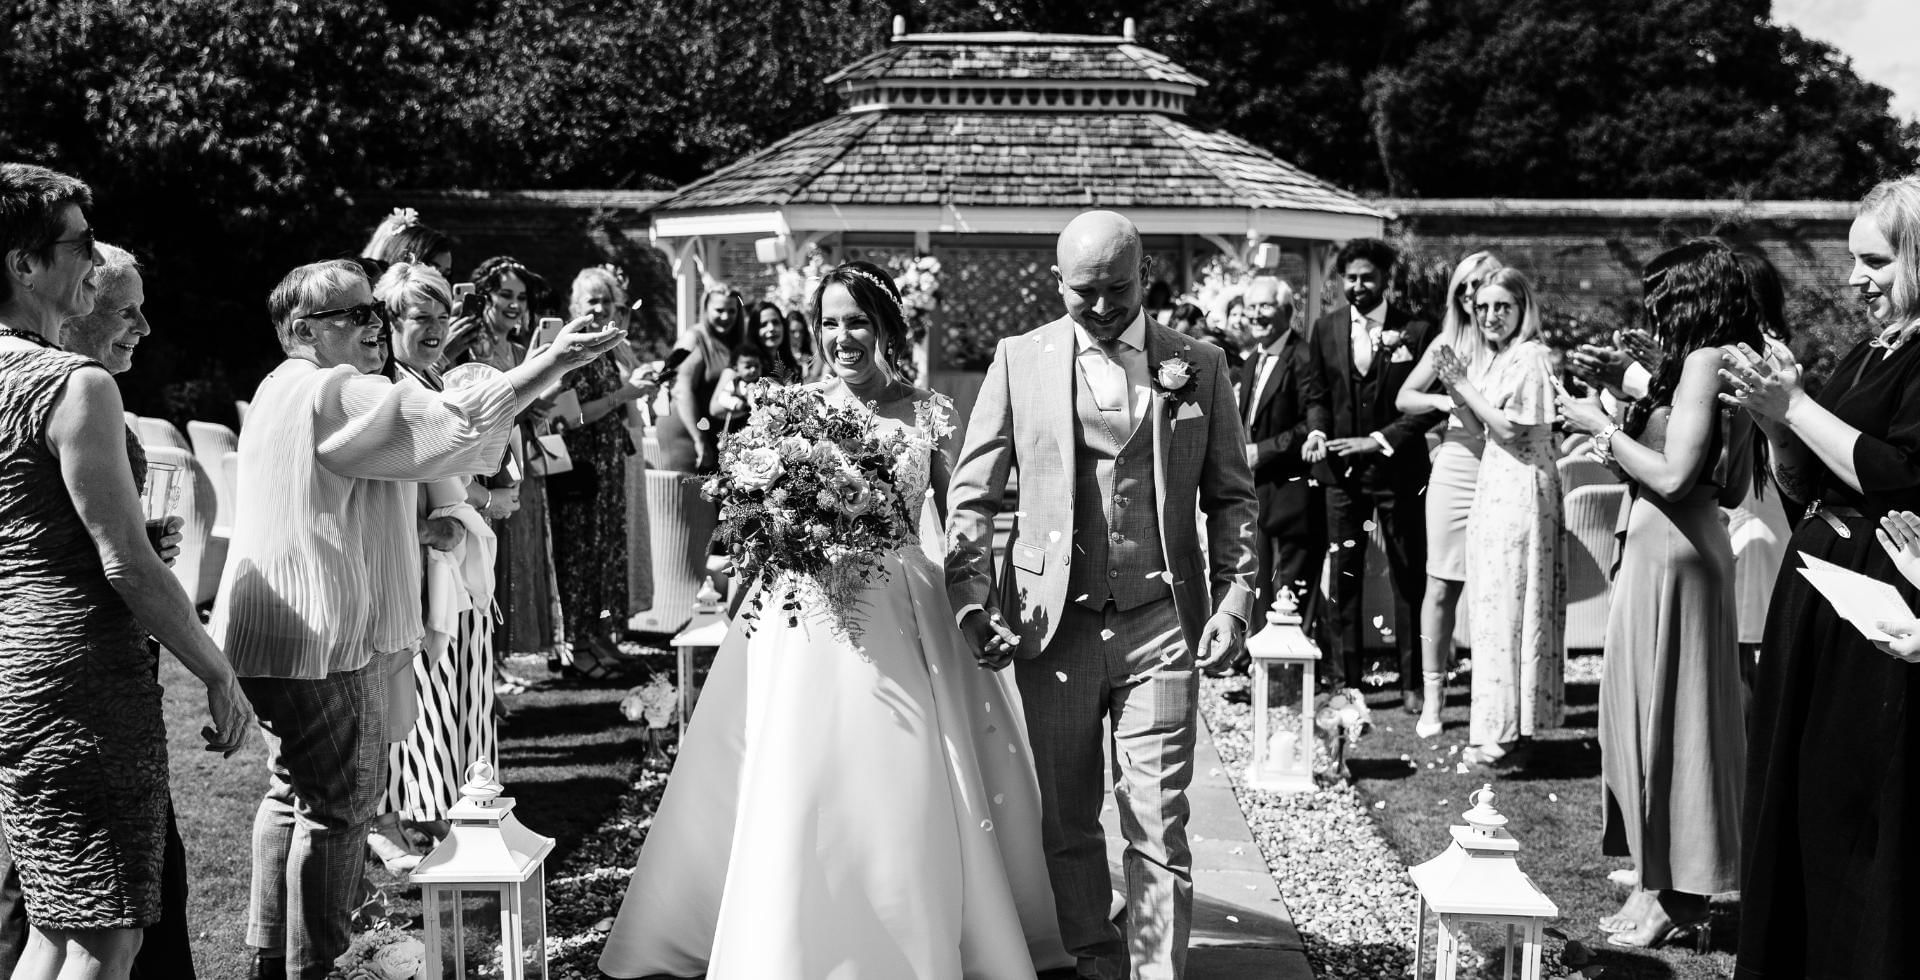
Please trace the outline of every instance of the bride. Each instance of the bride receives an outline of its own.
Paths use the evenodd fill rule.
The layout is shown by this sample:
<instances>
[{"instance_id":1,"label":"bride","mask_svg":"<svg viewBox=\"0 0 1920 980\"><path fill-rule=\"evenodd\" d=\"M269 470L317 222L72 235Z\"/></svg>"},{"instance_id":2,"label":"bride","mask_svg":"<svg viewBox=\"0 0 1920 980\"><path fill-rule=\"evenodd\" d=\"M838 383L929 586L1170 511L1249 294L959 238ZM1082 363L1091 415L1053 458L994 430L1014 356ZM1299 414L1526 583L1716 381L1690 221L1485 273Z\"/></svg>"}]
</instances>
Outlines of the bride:
<instances>
[{"instance_id":1,"label":"bride","mask_svg":"<svg viewBox=\"0 0 1920 980\"><path fill-rule=\"evenodd\" d=\"M899 293L885 271L854 261L826 273L814 295L815 327L831 372L820 391L837 404L866 404L886 424L908 432L896 473L905 498L930 500L920 525L928 541L901 547L885 558L886 574L868 586L858 605L862 631L857 644L838 639L823 612L761 617L749 631L737 626L721 647L599 965L608 975L814 980L1007 980L1074 963L1061 947L1041 840L1039 796L1017 694L1001 675L978 668L957 631L936 555L945 507L950 401L902 380L899 367L910 348Z\"/></svg>"}]
</instances>

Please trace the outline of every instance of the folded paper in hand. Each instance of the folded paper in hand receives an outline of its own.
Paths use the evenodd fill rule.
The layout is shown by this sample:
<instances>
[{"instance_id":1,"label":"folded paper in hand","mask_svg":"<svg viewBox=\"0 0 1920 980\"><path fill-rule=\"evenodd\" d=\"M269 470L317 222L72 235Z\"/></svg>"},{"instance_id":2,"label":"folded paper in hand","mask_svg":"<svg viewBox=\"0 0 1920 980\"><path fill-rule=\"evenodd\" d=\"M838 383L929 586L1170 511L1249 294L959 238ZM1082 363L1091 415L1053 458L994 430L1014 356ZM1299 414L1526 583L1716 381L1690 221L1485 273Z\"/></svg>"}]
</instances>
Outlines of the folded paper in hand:
<instances>
[{"instance_id":1,"label":"folded paper in hand","mask_svg":"<svg viewBox=\"0 0 1920 980\"><path fill-rule=\"evenodd\" d=\"M1797 569L1827 600L1841 617L1850 623L1871 641L1888 642L1894 638L1877 627L1877 622L1898 622L1914 618L1914 613L1893 585L1800 552L1805 567Z\"/></svg>"}]
</instances>

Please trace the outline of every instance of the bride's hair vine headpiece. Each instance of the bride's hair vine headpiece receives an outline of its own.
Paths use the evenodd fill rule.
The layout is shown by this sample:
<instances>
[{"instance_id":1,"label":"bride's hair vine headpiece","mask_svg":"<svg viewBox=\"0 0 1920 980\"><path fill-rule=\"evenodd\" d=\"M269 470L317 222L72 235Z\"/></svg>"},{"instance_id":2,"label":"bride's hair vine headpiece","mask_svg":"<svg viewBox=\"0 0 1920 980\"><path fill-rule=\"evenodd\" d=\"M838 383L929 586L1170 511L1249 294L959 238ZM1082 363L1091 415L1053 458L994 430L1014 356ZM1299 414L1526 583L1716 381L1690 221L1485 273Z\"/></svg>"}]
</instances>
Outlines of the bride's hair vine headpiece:
<instances>
[{"instance_id":1,"label":"bride's hair vine headpiece","mask_svg":"<svg viewBox=\"0 0 1920 980\"><path fill-rule=\"evenodd\" d=\"M903 303L898 293L898 287L884 282L880 277L850 264L842 264L837 271L859 278L873 285L892 301L901 316L903 321L907 319Z\"/></svg>"}]
</instances>

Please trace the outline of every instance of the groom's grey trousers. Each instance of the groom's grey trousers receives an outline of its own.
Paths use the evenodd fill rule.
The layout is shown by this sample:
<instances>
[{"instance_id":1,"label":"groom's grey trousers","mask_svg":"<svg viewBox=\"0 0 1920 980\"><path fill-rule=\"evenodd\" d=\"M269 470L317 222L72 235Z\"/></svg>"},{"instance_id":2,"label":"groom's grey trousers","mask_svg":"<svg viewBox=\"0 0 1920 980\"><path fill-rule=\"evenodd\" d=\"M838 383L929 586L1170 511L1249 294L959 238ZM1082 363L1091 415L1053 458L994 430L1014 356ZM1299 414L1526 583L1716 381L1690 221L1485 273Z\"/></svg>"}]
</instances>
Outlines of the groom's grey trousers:
<instances>
[{"instance_id":1,"label":"groom's grey trousers","mask_svg":"<svg viewBox=\"0 0 1920 980\"><path fill-rule=\"evenodd\" d=\"M1042 656L1013 664L1029 728L1042 799L1044 840L1064 945L1080 960L1083 976L1095 964L1103 980L1131 977L1135 980L1176 980L1183 975L1192 906L1191 858L1186 829L1196 727L1198 680L1172 597L1120 613L1110 601L1099 612L1078 604L1065 605L1059 627ZM1127 845L1123 861L1128 911L1124 936L1107 917L1111 888L1100 816L1105 798L1103 751L1109 722L1112 728L1114 795Z\"/></svg>"}]
</instances>

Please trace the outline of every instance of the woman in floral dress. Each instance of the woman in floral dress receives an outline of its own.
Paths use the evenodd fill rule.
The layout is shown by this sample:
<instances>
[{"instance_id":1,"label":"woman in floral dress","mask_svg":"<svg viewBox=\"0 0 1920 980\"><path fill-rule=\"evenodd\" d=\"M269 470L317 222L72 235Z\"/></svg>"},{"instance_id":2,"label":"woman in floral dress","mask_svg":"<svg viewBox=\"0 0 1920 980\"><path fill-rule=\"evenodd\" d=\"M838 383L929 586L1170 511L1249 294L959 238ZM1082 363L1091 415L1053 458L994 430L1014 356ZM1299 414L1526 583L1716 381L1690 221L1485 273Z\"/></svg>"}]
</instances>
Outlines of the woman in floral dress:
<instances>
[{"instance_id":1,"label":"woman in floral dress","mask_svg":"<svg viewBox=\"0 0 1920 980\"><path fill-rule=\"evenodd\" d=\"M1450 348L1436 357L1436 371L1457 402L1468 407L1487 436L1474 501L1467 523L1466 558L1473 659L1468 763L1513 764L1523 760L1510 754L1539 728L1558 726L1562 714L1566 569L1562 550L1563 508L1552 428L1556 395L1550 355L1540 336L1541 315L1526 277L1509 267L1487 277L1473 300L1475 320L1492 355L1484 370L1472 374Z\"/></svg>"}]
</instances>

